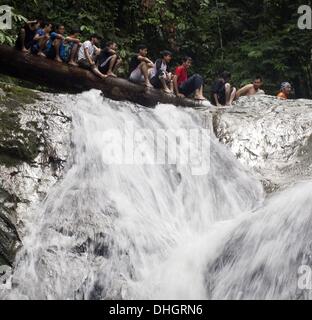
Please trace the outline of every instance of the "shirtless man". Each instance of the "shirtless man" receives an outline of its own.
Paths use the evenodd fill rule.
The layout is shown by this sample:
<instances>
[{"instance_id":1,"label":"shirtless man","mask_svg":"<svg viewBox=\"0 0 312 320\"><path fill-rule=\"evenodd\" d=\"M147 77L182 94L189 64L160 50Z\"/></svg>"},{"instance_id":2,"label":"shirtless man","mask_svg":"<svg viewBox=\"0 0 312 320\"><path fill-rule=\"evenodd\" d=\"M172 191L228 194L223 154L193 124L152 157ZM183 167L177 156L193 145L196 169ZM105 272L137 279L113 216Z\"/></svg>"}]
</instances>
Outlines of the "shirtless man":
<instances>
[{"instance_id":1,"label":"shirtless man","mask_svg":"<svg viewBox=\"0 0 312 320\"><path fill-rule=\"evenodd\" d=\"M261 88L263 84L263 80L261 76L257 76L254 80L252 84L249 84L240 89L237 93L236 96L238 98L242 96L251 96L259 94L264 94L264 92Z\"/></svg>"}]
</instances>

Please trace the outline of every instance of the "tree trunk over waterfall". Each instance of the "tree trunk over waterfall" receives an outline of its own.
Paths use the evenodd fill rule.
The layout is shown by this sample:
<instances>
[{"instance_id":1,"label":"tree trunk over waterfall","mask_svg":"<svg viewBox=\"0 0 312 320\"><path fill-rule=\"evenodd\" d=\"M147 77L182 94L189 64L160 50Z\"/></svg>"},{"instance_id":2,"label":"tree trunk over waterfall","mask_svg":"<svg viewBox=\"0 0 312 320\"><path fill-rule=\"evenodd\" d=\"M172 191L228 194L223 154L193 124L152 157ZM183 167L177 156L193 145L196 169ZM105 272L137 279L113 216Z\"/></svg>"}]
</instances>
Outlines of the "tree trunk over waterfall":
<instances>
[{"instance_id":1,"label":"tree trunk over waterfall","mask_svg":"<svg viewBox=\"0 0 312 320\"><path fill-rule=\"evenodd\" d=\"M12 76L52 87L63 91L80 92L91 89L97 89L102 91L105 97L115 100L121 101L126 100L149 107L153 107L160 103L172 104L178 106L195 108L200 107L203 103L190 99L179 98L173 95L168 95L159 90L153 89L148 89L143 86L132 83L124 79L118 78L108 78L104 80L100 79L88 71L78 67L71 66L40 57L20 52L8 46L0 46L0 72Z\"/></svg>"}]
</instances>

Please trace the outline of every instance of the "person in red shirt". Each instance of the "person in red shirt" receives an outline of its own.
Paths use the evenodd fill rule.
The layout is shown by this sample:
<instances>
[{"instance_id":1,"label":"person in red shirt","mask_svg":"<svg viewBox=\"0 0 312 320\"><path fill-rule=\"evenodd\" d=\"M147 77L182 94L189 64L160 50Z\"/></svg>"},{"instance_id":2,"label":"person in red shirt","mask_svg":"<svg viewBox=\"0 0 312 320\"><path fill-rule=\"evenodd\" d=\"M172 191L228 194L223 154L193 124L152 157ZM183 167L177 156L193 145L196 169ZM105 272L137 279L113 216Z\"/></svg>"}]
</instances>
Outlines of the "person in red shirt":
<instances>
[{"instance_id":1,"label":"person in red shirt","mask_svg":"<svg viewBox=\"0 0 312 320\"><path fill-rule=\"evenodd\" d=\"M204 101L202 100L207 100L203 94L203 86L204 82L202 77L200 75L196 74L188 78L188 70L192 65L192 58L188 57L184 57L182 65L176 68L175 74L173 79L175 92L178 97L187 97L195 94L194 99Z\"/></svg>"}]
</instances>

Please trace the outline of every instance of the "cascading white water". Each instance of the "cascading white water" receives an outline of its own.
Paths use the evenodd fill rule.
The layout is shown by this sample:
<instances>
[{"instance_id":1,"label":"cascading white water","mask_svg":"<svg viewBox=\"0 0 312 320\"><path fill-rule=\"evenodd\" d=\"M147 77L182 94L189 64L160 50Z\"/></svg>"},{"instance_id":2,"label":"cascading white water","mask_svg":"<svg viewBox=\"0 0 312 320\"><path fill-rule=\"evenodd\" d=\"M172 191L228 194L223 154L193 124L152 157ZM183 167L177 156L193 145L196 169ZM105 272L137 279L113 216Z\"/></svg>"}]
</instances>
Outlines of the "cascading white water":
<instances>
[{"instance_id":1,"label":"cascading white water","mask_svg":"<svg viewBox=\"0 0 312 320\"><path fill-rule=\"evenodd\" d=\"M164 165L116 164L109 165L110 156L107 152L107 131L124 133L126 139L133 132L148 128L153 133L160 129L170 130L171 134L181 129L200 129L204 126L202 116L198 111L161 105L154 109L138 108L131 104L103 100L99 92L93 91L78 96L73 100L63 96L64 107L73 114L72 154L64 178L48 195L41 207L35 209L26 223L26 235L23 240L24 247L18 255L13 275L8 285L0 291L0 298L18 299L194 299L252 297L271 297L274 284L265 284L256 292L254 277L250 281L250 288L243 292L245 268L257 270L258 265L280 266L283 255L283 243L287 246L294 236L292 226L283 222L290 215L294 220L296 216L286 203L288 193L263 204L262 184L243 168L230 152L206 131L204 138L210 141L210 151L203 156L211 166L208 174L194 175L191 164ZM297 193L302 187L305 194L291 200L293 207L308 211L297 222L297 231L310 219L311 203L307 192L311 190L311 185L298 187ZM149 133L143 142L145 157L152 158L155 150L155 141ZM227 266L226 246L235 245L235 234L241 232L246 239L230 250L234 258ZM279 242L266 240L279 230L279 222L284 233ZM270 251L270 244L279 252L275 257ZM289 268L285 267L282 272L284 277L288 276ZM275 274L269 274L273 281Z\"/></svg>"},{"instance_id":2,"label":"cascading white water","mask_svg":"<svg viewBox=\"0 0 312 320\"><path fill-rule=\"evenodd\" d=\"M304 265L311 268L312 258L312 248L311 244L312 234L312 182L299 183L296 187L295 187L278 194L269 199L253 216L240 222L233 231L228 234L221 247L223 247L211 261L206 277L208 283L207 287L210 294L209 298L216 299L298 299L311 298L311 290L305 290L312 286L312 279L309 273L303 276L304 288L300 288L300 267Z\"/></svg>"}]
</instances>

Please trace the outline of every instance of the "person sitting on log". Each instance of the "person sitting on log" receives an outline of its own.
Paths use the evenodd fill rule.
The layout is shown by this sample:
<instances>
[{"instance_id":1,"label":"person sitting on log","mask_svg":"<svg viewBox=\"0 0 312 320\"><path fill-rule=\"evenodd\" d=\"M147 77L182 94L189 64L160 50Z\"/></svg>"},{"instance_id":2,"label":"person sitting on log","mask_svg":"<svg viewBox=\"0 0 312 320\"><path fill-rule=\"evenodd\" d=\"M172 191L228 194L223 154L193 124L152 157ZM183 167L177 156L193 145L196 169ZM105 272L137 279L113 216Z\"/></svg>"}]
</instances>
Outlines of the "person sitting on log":
<instances>
[{"instance_id":1,"label":"person sitting on log","mask_svg":"<svg viewBox=\"0 0 312 320\"><path fill-rule=\"evenodd\" d=\"M103 79L107 78L107 76L101 73L97 67L95 61L95 57L100 53L100 49L97 47L99 44L99 38L100 37L95 34L93 34L90 38L90 40L84 42L82 45L79 50L78 57L78 65L82 68L92 71L94 74Z\"/></svg>"},{"instance_id":2,"label":"person sitting on log","mask_svg":"<svg viewBox=\"0 0 312 320\"><path fill-rule=\"evenodd\" d=\"M79 39L80 31L79 29L72 29L68 37L65 38L65 40L60 48L60 56L63 62L67 63L70 65L75 66L79 66L76 62L78 57L78 53L81 46L81 43Z\"/></svg>"},{"instance_id":3,"label":"person sitting on log","mask_svg":"<svg viewBox=\"0 0 312 320\"><path fill-rule=\"evenodd\" d=\"M116 43L111 41L109 41L108 43L107 41L105 48L101 50L101 51L98 58L99 71L106 76L117 77L116 73L122 62L122 59L119 57L117 52L118 48Z\"/></svg>"},{"instance_id":4,"label":"person sitting on log","mask_svg":"<svg viewBox=\"0 0 312 320\"><path fill-rule=\"evenodd\" d=\"M138 53L133 56L129 64L129 81L136 83L144 83L146 87L151 88L153 87L149 80L150 78L150 71L151 73L153 66L154 68L154 63L147 57L148 51L147 46L145 45L139 45L138 48Z\"/></svg>"},{"instance_id":5,"label":"person sitting on log","mask_svg":"<svg viewBox=\"0 0 312 320\"><path fill-rule=\"evenodd\" d=\"M163 89L165 93L170 94L174 93L173 92L173 78L172 73L169 72L169 68L168 66L172 59L172 54L170 51L164 50L166 51L161 52L161 58L157 60L156 60L153 70L152 68L150 83L157 89Z\"/></svg>"},{"instance_id":6,"label":"person sitting on log","mask_svg":"<svg viewBox=\"0 0 312 320\"><path fill-rule=\"evenodd\" d=\"M21 28L16 41L15 46L16 49L26 53L30 52L31 47L33 43L33 40L36 34L36 33L40 26L40 21L38 20L34 20L36 21L27 21L23 27Z\"/></svg>"},{"instance_id":7,"label":"person sitting on log","mask_svg":"<svg viewBox=\"0 0 312 320\"><path fill-rule=\"evenodd\" d=\"M192 58L187 56L183 58L182 65L177 67L173 79L174 86L175 92L178 97L187 97L195 93L195 100L206 101L206 99L203 94L203 86L204 82L202 77L200 75L196 74L188 78L188 71L192 64Z\"/></svg>"},{"instance_id":8,"label":"person sitting on log","mask_svg":"<svg viewBox=\"0 0 312 320\"><path fill-rule=\"evenodd\" d=\"M56 32L51 32L50 39L47 44L47 48L45 54L48 58L53 59L59 62L64 62L74 66L79 66L75 61L77 56L78 50L81 45L80 41L78 38L80 31L78 30L73 30L68 37L64 37L65 29L64 25L58 25Z\"/></svg>"},{"instance_id":9,"label":"person sitting on log","mask_svg":"<svg viewBox=\"0 0 312 320\"><path fill-rule=\"evenodd\" d=\"M53 26L50 22L42 22L41 24L41 28L38 29L35 36L33 40L33 44L31 48L31 52L36 55L46 57L44 53L43 52L46 48L48 40L50 39L50 34L52 30Z\"/></svg>"},{"instance_id":10,"label":"person sitting on log","mask_svg":"<svg viewBox=\"0 0 312 320\"><path fill-rule=\"evenodd\" d=\"M236 96L236 88L232 87L230 83L231 77L231 73L224 71L221 75L219 79L216 81L212 87L212 104L219 107L224 106L231 106Z\"/></svg>"},{"instance_id":11,"label":"person sitting on log","mask_svg":"<svg viewBox=\"0 0 312 320\"><path fill-rule=\"evenodd\" d=\"M290 94L292 90L291 84L288 82L284 82L281 84L281 88L280 91L277 95L278 98L282 100L288 100Z\"/></svg>"},{"instance_id":12,"label":"person sitting on log","mask_svg":"<svg viewBox=\"0 0 312 320\"><path fill-rule=\"evenodd\" d=\"M255 95L264 94L264 92L261 88L263 84L263 80L261 76L256 76L252 84L248 84L237 91L236 97L238 98L242 96L251 96Z\"/></svg>"},{"instance_id":13,"label":"person sitting on log","mask_svg":"<svg viewBox=\"0 0 312 320\"><path fill-rule=\"evenodd\" d=\"M63 25L59 25L56 27L56 31L51 32L50 35L50 39L47 41L46 48L44 51L45 56L50 59L56 60L58 62L62 62L61 58L60 57L60 48L64 41L65 37L64 38L65 30L65 26Z\"/></svg>"}]
</instances>

